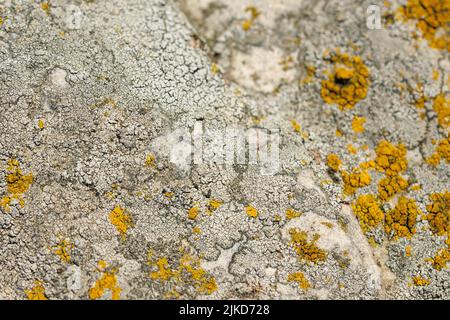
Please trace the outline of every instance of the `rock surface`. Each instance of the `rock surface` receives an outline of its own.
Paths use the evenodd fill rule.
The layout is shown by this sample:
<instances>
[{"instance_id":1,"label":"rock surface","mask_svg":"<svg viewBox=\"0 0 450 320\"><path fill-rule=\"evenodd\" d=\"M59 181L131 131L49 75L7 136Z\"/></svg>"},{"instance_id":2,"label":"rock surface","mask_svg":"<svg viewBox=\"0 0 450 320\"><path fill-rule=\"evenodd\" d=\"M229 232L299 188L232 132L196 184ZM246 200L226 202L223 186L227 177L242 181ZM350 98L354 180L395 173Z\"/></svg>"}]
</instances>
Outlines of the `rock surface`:
<instances>
[{"instance_id":1,"label":"rock surface","mask_svg":"<svg viewBox=\"0 0 450 320\"><path fill-rule=\"evenodd\" d=\"M256 299L449 299L450 222L449 119L449 58L447 49L433 48L412 17L400 19L402 5L411 8L416 1L398 1L386 7L381 1L382 29L369 29L367 8L375 1L223 0L54 0L50 1L1 0L0 11L0 299L169 299L173 298ZM247 144L236 145L236 154L244 154L244 162L233 159L225 165L220 135L230 129L238 136L248 136ZM257 153L267 147L274 158L251 160L251 139L258 139Z\"/></svg>"}]
</instances>

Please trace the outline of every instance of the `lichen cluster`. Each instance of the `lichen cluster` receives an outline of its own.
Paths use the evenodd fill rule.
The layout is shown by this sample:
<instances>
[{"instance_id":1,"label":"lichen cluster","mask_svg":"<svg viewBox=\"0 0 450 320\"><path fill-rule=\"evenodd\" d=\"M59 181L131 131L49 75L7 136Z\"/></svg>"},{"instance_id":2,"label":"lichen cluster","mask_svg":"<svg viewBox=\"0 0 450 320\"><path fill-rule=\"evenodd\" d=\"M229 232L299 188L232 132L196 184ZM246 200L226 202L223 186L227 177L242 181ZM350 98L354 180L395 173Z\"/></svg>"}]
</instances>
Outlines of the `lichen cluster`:
<instances>
[{"instance_id":1,"label":"lichen cluster","mask_svg":"<svg viewBox=\"0 0 450 320\"><path fill-rule=\"evenodd\" d=\"M331 56L327 58L333 65L333 71L329 74L327 79L322 81L322 85L321 94L324 101L329 104L337 104L341 110L350 109L354 107L358 102L366 97L370 83L369 76L369 71L367 67L359 56L352 56L346 53L342 53L337 49Z\"/></svg>"},{"instance_id":2,"label":"lichen cluster","mask_svg":"<svg viewBox=\"0 0 450 320\"><path fill-rule=\"evenodd\" d=\"M443 139L439 141L434 153L429 157L425 161L430 165L435 166L440 165L441 161L445 161L446 165L450 163L450 137Z\"/></svg>"},{"instance_id":3,"label":"lichen cluster","mask_svg":"<svg viewBox=\"0 0 450 320\"><path fill-rule=\"evenodd\" d=\"M74 248L74 244L67 240L67 239L63 239L57 243L52 249L53 249L53 253L60 257L62 261L66 263L70 262L71 258L70 253L73 248Z\"/></svg>"},{"instance_id":4,"label":"lichen cluster","mask_svg":"<svg viewBox=\"0 0 450 320\"><path fill-rule=\"evenodd\" d=\"M385 230L388 235L393 234L394 238L402 237L411 238L416 231L416 222L418 217L421 213L416 204L414 200L401 196L398 201L395 207L391 210L386 213L385 220Z\"/></svg>"},{"instance_id":5,"label":"lichen cluster","mask_svg":"<svg viewBox=\"0 0 450 320\"><path fill-rule=\"evenodd\" d=\"M296 272L288 275L288 281L291 282L297 282L300 288L304 290L308 290L310 288L310 284L302 272Z\"/></svg>"},{"instance_id":6,"label":"lichen cluster","mask_svg":"<svg viewBox=\"0 0 450 320\"><path fill-rule=\"evenodd\" d=\"M301 231L297 229L293 228L288 231L291 237L291 244L300 259L307 262L316 263L324 262L327 258L327 252L324 250L319 248L316 244L320 236L316 233L311 241L308 240L308 235L305 231Z\"/></svg>"},{"instance_id":7,"label":"lichen cluster","mask_svg":"<svg viewBox=\"0 0 450 320\"><path fill-rule=\"evenodd\" d=\"M450 232L450 191L446 191L442 193L434 193L429 196L431 203L426 206L428 213L426 217L433 233L441 236L447 234L445 233Z\"/></svg>"},{"instance_id":8,"label":"lichen cluster","mask_svg":"<svg viewBox=\"0 0 450 320\"><path fill-rule=\"evenodd\" d=\"M35 281L34 287L29 290L26 290L25 293L27 297L28 300L48 300L48 299L45 294L45 289L43 284L42 281Z\"/></svg>"},{"instance_id":9,"label":"lichen cluster","mask_svg":"<svg viewBox=\"0 0 450 320\"><path fill-rule=\"evenodd\" d=\"M207 273L201 266L201 259L184 252L178 261L174 261L170 263L168 258L164 257L156 257L151 250L148 255L148 264L154 271L150 271L150 278L153 280L163 282L167 282L170 288L169 292L171 297L180 297L179 289L186 288L190 286L194 287L198 293L203 294L210 295L217 290L217 284L214 277Z\"/></svg>"},{"instance_id":10,"label":"lichen cluster","mask_svg":"<svg viewBox=\"0 0 450 320\"><path fill-rule=\"evenodd\" d=\"M126 234L129 228L133 226L133 222L130 215L120 206L118 204L109 214L109 221L115 226L121 237L124 241Z\"/></svg>"},{"instance_id":11,"label":"lichen cluster","mask_svg":"<svg viewBox=\"0 0 450 320\"><path fill-rule=\"evenodd\" d=\"M403 21L414 21L416 28L420 30L422 36L428 43L430 47L437 49L450 51L450 13L450 2L447 0L408 0L405 5L401 6L398 10L398 18Z\"/></svg>"},{"instance_id":12,"label":"lichen cluster","mask_svg":"<svg viewBox=\"0 0 450 320\"><path fill-rule=\"evenodd\" d=\"M371 193L366 195L360 195L352 205L351 205L353 212L357 218L363 231L366 232L373 228L377 227L381 223L384 221L384 214L375 198Z\"/></svg>"},{"instance_id":13,"label":"lichen cluster","mask_svg":"<svg viewBox=\"0 0 450 320\"><path fill-rule=\"evenodd\" d=\"M98 271L101 272L101 276L94 284L89 290L88 295L91 300L95 300L100 298L104 296L106 292L110 291L112 300L120 300L120 294L122 290L118 285L117 277L116 274L118 270L117 268L108 268L106 262L101 259L98 263Z\"/></svg>"},{"instance_id":14,"label":"lichen cluster","mask_svg":"<svg viewBox=\"0 0 450 320\"><path fill-rule=\"evenodd\" d=\"M23 173L18 160L13 158L8 161L7 174L5 178L7 183L7 195L6 195L0 199L0 206L3 207L6 212L9 212L10 206L14 200L18 201L21 207L23 207L25 203L22 196L29 188L33 182L33 175L34 174L30 173L26 175Z\"/></svg>"}]
</instances>

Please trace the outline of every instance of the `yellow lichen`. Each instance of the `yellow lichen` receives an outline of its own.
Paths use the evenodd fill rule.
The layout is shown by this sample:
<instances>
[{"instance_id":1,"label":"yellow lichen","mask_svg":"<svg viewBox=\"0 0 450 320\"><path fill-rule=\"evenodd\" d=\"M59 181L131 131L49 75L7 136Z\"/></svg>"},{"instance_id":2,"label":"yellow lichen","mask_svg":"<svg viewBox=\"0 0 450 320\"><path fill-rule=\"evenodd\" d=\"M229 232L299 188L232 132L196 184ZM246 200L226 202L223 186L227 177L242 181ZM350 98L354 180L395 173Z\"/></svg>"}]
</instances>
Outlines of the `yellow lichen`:
<instances>
[{"instance_id":1,"label":"yellow lichen","mask_svg":"<svg viewBox=\"0 0 450 320\"><path fill-rule=\"evenodd\" d=\"M32 173L25 175L23 174L17 159L9 159L7 170L8 172L5 178L7 183L7 190L8 194L3 197L0 201L0 205L6 210L4 211L9 211L9 207L13 199L14 200L18 200L20 205L23 207L24 203L22 196L29 188L33 181L33 177Z\"/></svg>"},{"instance_id":2,"label":"yellow lichen","mask_svg":"<svg viewBox=\"0 0 450 320\"><path fill-rule=\"evenodd\" d=\"M173 273L170 268L169 265L167 258L161 258L156 261L155 265L157 266L158 270L150 273L150 275L151 279L156 280L167 280L173 276Z\"/></svg>"},{"instance_id":3,"label":"yellow lichen","mask_svg":"<svg viewBox=\"0 0 450 320\"><path fill-rule=\"evenodd\" d=\"M218 209L223 203L221 200L213 199L211 199L208 204L208 212L211 213Z\"/></svg>"},{"instance_id":4,"label":"yellow lichen","mask_svg":"<svg viewBox=\"0 0 450 320\"><path fill-rule=\"evenodd\" d=\"M355 133L363 133L365 129L364 130L364 125L366 121L366 118L364 117L357 117L357 116L353 118L352 123L352 128Z\"/></svg>"},{"instance_id":5,"label":"yellow lichen","mask_svg":"<svg viewBox=\"0 0 450 320\"><path fill-rule=\"evenodd\" d=\"M133 223L131 217L125 211L121 206L117 205L109 214L109 219L111 223L115 226L120 235L121 235L122 239L125 239L128 229L133 226Z\"/></svg>"},{"instance_id":6,"label":"yellow lichen","mask_svg":"<svg viewBox=\"0 0 450 320\"><path fill-rule=\"evenodd\" d=\"M411 256L412 248L410 245L407 245L405 248L405 254L408 258L409 257Z\"/></svg>"},{"instance_id":7,"label":"yellow lichen","mask_svg":"<svg viewBox=\"0 0 450 320\"><path fill-rule=\"evenodd\" d=\"M119 300L122 289L118 286L117 281L117 277L116 275L117 269L113 268L109 270L104 270L107 266L103 260L98 261L98 267L102 273L101 277L94 283L93 287L89 289L89 297L92 301L100 298L109 290L111 293L111 300Z\"/></svg>"},{"instance_id":8,"label":"yellow lichen","mask_svg":"<svg viewBox=\"0 0 450 320\"><path fill-rule=\"evenodd\" d=\"M215 74L219 73L220 70L217 64L213 63L211 65L211 71L214 75Z\"/></svg>"},{"instance_id":9,"label":"yellow lichen","mask_svg":"<svg viewBox=\"0 0 450 320\"><path fill-rule=\"evenodd\" d=\"M307 280L302 272L294 272L296 273L289 274L288 277L288 281L291 282L297 282L299 286L301 289L306 290L309 288L310 288L310 284L308 280Z\"/></svg>"},{"instance_id":10,"label":"yellow lichen","mask_svg":"<svg viewBox=\"0 0 450 320\"><path fill-rule=\"evenodd\" d=\"M328 59L333 63L334 67L333 71L328 77L328 79L322 81L321 95L325 102L329 104L337 104L341 110L349 109L353 108L355 104L366 97L370 82L369 77L369 71L359 56L351 56L347 54L337 51Z\"/></svg>"},{"instance_id":11,"label":"yellow lichen","mask_svg":"<svg viewBox=\"0 0 450 320\"><path fill-rule=\"evenodd\" d=\"M194 286L200 294L205 294L209 295L217 290L217 284L213 276L210 275L200 266L201 260L186 253L183 254L178 263L178 267L172 268L167 258L163 257L158 259L153 259L153 254L149 253L149 257L148 264L152 267L157 267L156 271L150 273L151 279L167 282L173 280L177 284L194 285ZM189 279L182 275L189 275Z\"/></svg>"},{"instance_id":12,"label":"yellow lichen","mask_svg":"<svg viewBox=\"0 0 450 320\"><path fill-rule=\"evenodd\" d=\"M441 127L445 129L449 127L450 125L450 99L445 96L443 92L434 98L433 103L433 109L436 113L437 115L437 119L438 123Z\"/></svg>"},{"instance_id":13,"label":"yellow lichen","mask_svg":"<svg viewBox=\"0 0 450 320\"><path fill-rule=\"evenodd\" d=\"M188 218L192 220L195 220L197 217L199 213L199 208L194 206L195 207L191 207L188 211Z\"/></svg>"},{"instance_id":14,"label":"yellow lichen","mask_svg":"<svg viewBox=\"0 0 450 320\"><path fill-rule=\"evenodd\" d=\"M43 285L42 281L35 281L35 283L32 289L28 290L25 291L28 300L48 300L48 299L45 294L45 289Z\"/></svg>"},{"instance_id":15,"label":"yellow lichen","mask_svg":"<svg viewBox=\"0 0 450 320\"><path fill-rule=\"evenodd\" d=\"M416 28L420 30L422 37L427 41L429 46L436 49L450 51L450 26L449 4L448 0L407 0L406 5L404 5L399 8L397 17L401 20L406 21L414 20Z\"/></svg>"},{"instance_id":16,"label":"yellow lichen","mask_svg":"<svg viewBox=\"0 0 450 320\"><path fill-rule=\"evenodd\" d=\"M314 235L312 241L308 241L308 236L306 232L293 228L288 231L291 237L291 244L296 252L299 258L308 262L317 263L325 261L327 257L327 253L316 245L316 243L320 236L317 234Z\"/></svg>"},{"instance_id":17,"label":"yellow lichen","mask_svg":"<svg viewBox=\"0 0 450 320\"><path fill-rule=\"evenodd\" d=\"M382 201L386 201L390 199L395 195L400 192L405 190L408 188L409 184L406 180L399 175L394 175L396 176L387 176L379 181L378 187L379 197Z\"/></svg>"},{"instance_id":18,"label":"yellow lichen","mask_svg":"<svg viewBox=\"0 0 450 320\"><path fill-rule=\"evenodd\" d=\"M50 12L50 5L49 1L44 1L46 2L42 2L40 5L42 10L44 10L48 15Z\"/></svg>"},{"instance_id":19,"label":"yellow lichen","mask_svg":"<svg viewBox=\"0 0 450 320\"><path fill-rule=\"evenodd\" d=\"M426 260L431 262L433 267L437 270L441 270L446 268L447 264L450 260L450 244L447 239L447 247L439 250L435 255L433 258Z\"/></svg>"},{"instance_id":20,"label":"yellow lichen","mask_svg":"<svg viewBox=\"0 0 450 320\"><path fill-rule=\"evenodd\" d=\"M303 214L300 212L298 212L293 209L290 208L286 210L286 217L289 221L290 220L294 218L300 217Z\"/></svg>"},{"instance_id":21,"label":"yellow lichen","mask_svg":"<svg viewBox=\"0 0 450 320\"><path fill-rule=\"evenodd\" d=\"M450 232L450 191L446 191L442 193L435 193L430 195L429 198L432 203L426 206L428 213L426 216L432 232L438 235L444 235L448 232Z\"/></svg>"},{"instance_id":22,"label":"yellow lichen","mask_svg":"<svg viewBox=\"0 0 450 320\"><path fill-rule=\"evenodd\" d=\"M301 85L307 84L312 82L314 76L316 71L316 67L314 66L308 66L310 65L306 66L306 70L307 76L299 81Z\"/></svg>"},{"instance_id":23,"label":"yellow lichen","mask_svg":"<svg viewBox=\"0 0 450 320\"><path fill-rule=\"evenodd\" d=\"M70 262L71 257L70 256L70 251L74 248L74 244L69 241L65 239L62 239L57 245L53 247L53 253L54 253L60 257L62 261L66 263Z\"/></svg>"},{"instance_id":24,"label":"yellow lichen","mask_svg":"<svg viewBox=\"0 0 450 320\"><path fill-rule=\"evenodd\" d=\"M343 191L345 195L353 195L359 187L361 188L369 185L371 181L371 177L367 170L363 170L356 168L350 173L344 170L340 173L344 184Z\"/></svg>"},{"instance_id":25,"label":"yellow lichen","mask_svg":"<svg viewBox=\"0 0 450 320\"><path fill-rule=\"evenodd\" d=\"M202 232L200 228L198 227L194 227L192 231L193 231L194 234L201 234Z\"/></svg>"},{"instance_id":26,"label":"yellow lichen","mask_svg":"<svg viewBox=\"0 0 450 320\"><path fill-rule=\"evenodd\" d=\"M385 218L385 230L388 235L392 233L394 238L403 237L411 238L411 237L416 231L415 227L417 218L421 213L413 199L409 199L403 196L398 198L398 202L394 209L387 212Z\"/></svg>"},{"instance_id":27,"label":"yellow lichen","mask_svg":"<svg viewBox=\"0 0 450 320\"><path fill-rule=\"evenodd\" d=\"M431 282L429 280L425 279L420 276L415 276L411 279L413 279L413 284L416 286L426 286L430 284Z\"/></svg>"},{"instance_id":28,"label":"yellow lichen","mask_svg":"<svg viewBox=\"0 0 450 320\"><path fill-rule=\"evenodd\" d=\"M150 167L154 167L156 166L155 161L156 157L152 154L148 154L147 156L146 154L145 165L145 166Z\"/></svg>"},{"instance_id":29,"label":"yellow lichen","mask_svg":"<svg viewBox=\"0 0 450 320\"><path fill-rule=\"evenodd\" d=\"M252 6L248 6L247 8L246 6L245 12L250 12L251 16L250 19L243 20L242 27L244 31L248 31L251 27L253 23L260 14L259 10L256 7Z\"/></svg>"},{"instance_id":30,"label":"yellow lichen","mask_svg":"<svg viewBox=\"0 0 450 320\"><path fill-rule=\"evenodd\" d=\"M347 149L349 153L354 155L357 154L357 148L351 144L348 144L347 147Z\"/></svg>"},{"instance_id":31,"label":"yellow lichen","mask_svg":"<svg viewBox=\"0 0 450 320\"><path fill-rule=\"evenodd\" d=\"M342 162L338 155L334 154L329 154L327 157L327 166L334 171L339 171Z\"/></svg>"},{"instance_id":32,"label":"yellow lichen","mask_svg":"<svg viewBox=\"0 0 450 320\"><path fill-rule=\"evenodd\" d=\"M426 161L429 165L436 166L440 164L441 160L444 160L448 165L450 162L450 136L448 137L443 139L439 141L438 146L437 146L435 151L430 157L426 159Z\"/></svg>"},{"instance_id":33,"label":"yellow lichen","mask_svg":"<svg viewBox=\"0 0 450 320\"><path fill-rule=\"evenodd\" d=\"M258 215L258 211L253 206L249 205L250 206L245 207L246 214L250 217L252 218L256 218Z\"/></svg>"},{"instance_id":34,"label":"yellow lichen","mask_svg":"<svg viewBox=\"0 0 450 320\"><path fill-rule=\"evenodd\" d=\"M351 205L353 212L357 218L363 231L366 232L373 228L377 227L381 223L384 221L384 213L379 206L374 196L370 194L359 196L355 202Z\"/></svg>"},{"instance_id":35,"label":"yellow lichen","mask_svg":"<svg viewBox=\"0 0 450 320\"><path fill-rule=\"evenodd\" d=\"M374 167L379 171L384 173L389 176L395 176L407 169L406 148L402 143L396 146L385 140L382 140L376 148L376 157L374 163Z\"/></svg>"}]
</instances>

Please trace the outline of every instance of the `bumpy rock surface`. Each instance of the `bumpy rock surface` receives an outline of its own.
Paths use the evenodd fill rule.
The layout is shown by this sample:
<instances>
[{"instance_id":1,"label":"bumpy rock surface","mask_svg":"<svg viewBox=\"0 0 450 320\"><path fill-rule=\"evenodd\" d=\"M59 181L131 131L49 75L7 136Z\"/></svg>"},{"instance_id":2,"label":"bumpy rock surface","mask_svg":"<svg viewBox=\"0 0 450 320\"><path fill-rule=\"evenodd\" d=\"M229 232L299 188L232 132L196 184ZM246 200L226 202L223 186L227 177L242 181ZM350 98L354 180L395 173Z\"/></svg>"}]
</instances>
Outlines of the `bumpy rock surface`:
<instances>
[{"instance_id":1,"label":"bumpy rock surface","mask_svg":"<svg viewBox=\"0 0 450 320\"><path fill-rule=\"evenodd\" d=\"M375 1L223 0L55 0L49 1L1 0L0 11L0 299L181 299L185 298L322 299L448 299L450 295L450 206L449 85L448 34L449 0L436 1L435 10L421 12L415 0L380 3L381 29L370 29L368 8ZM228 127L258 133L279 129L279 169L265 172L259 163L221 164L217 146L207 134L213 130L224 132ZM200 123L203 130L203 162L191 160L195 142L185 136ZM438 27L425 29L420 21Z\"/></svg>"}]
</instances>

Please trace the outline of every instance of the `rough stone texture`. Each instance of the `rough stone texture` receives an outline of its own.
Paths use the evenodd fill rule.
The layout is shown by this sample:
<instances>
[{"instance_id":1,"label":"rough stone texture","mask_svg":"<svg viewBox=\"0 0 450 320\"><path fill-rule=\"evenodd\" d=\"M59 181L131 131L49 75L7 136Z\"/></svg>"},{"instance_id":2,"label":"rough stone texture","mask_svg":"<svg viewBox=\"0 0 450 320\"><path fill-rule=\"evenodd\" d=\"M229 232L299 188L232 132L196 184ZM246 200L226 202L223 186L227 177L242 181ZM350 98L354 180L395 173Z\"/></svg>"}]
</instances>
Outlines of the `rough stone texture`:
<instances>
[{"instance_id":1,"label":"rough stone texture","mask_svg":"<svg viewBox=\"0 0 450 320\"><path fill-rule=\"evenodd\" d=\"M309 299L450 298L449 267L437 271L427 260L444 247L446 237L433 234L419 217L413 238L388 239L381 229L372 231L377 245L371 244L350 207L357 195L376 192L380 173L372 172L372 183L349 198L342 195L342 178L326 166L326 155L336 153L348 170L373 157L380 139L407 146L408 167L403 176L422 185L422 189L403 191L425 214L430 194L449 190L450 173L444 160L434 168L424 162L436 147L431 143L446 136L445 130L439 127L431 104L427 103L423 121L410 93L396 88L397 82L422 83L428 96L448 91L449 52L435 50L410 35L415 26L397 23L373 31L366 28L366 8L375 1L226 0L182 0L171 2L160 0L52 0L48 8L39 1L1 0L0 5L0 121L0 196L8 194L8 160L17 159L24 174L33 173L33 183L23 195L23 206L14 198L8 207L0 207L0 298L23 300L39 280L48 299L88 299L90 290L106 271L97 264L103 260L121 288L120 299L204 298ZM206 128L280 128L280 171L273 175L261 174L260 167L249 165L226 166L207 162L186 167L172 162L169 154L174 143L182 154L190 151L190 142L180 143L177 129L192 128L200 120ZM321 81L330 65L322 58L324 52L338 47L361 57L371 73L367 97L345 112L321 98ZM157 266L148 262L149 251L157 258L166 257L170 268L176 270L183 252L201 259L199 269L215 279L217 290L202 291L193 276L184 270L180 280L152 278ZM293 227L319 237L315 245L327 252L326 260L317 264L300 260L291 244L289 231ZM108 217L117 204L125 209L133 221L123 238ZM63 262L54 249L63 238L72 243L69 262ZM241 23L250 16L245 7L253 4L261 13L246 32ZM288 279L290 274L301 271L311 284L307 291ZM355 135L351 125L354 116L366 117L365 132ZM309 83L300 84L310 64L317 70ZM348 143L369 148L354 155L347 151ZM303 214L289 221L284 214L289 207ZM215 198L223 203L208 215L208 202ZM431 281L423 287L411 283L416 275ZM294 118L308 134L298 134L290 123ZM245 214L249 204L259 211L256 219ZM199 207L197 219L187 218L191 207ZM405 255L405 246L412 246L412 256ZM437 81L432 79L433 69L441 73ZM384 211L395 206L395 200L385 204ZM214 156L214 150L205 152L206 160ZM111 292L106 289L101 298L111 298ZM154 160L146 164L147 155L154 155ZM290 56L285 69L282 61ZM336 137L337 128L344 134Z\"/></svg>"}]
</instances>

